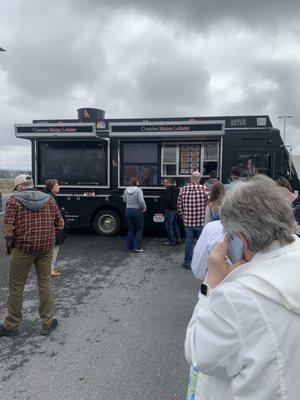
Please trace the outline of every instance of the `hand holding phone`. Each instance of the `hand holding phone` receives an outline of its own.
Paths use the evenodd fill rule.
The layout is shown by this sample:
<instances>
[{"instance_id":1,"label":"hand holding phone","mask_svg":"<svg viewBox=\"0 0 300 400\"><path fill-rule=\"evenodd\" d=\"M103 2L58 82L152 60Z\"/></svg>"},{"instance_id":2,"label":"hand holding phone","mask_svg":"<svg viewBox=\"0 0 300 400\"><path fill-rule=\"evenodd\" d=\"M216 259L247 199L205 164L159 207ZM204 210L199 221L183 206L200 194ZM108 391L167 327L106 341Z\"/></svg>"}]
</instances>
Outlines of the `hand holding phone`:
<instances>
[{"instance_id":1,"label":"hand holding phone","mask_svg":"<svg viewBox=\"0 0 300 400\"><path fill-rule=\"evenodd\" d=\"M244 246L243 242L236 236L237 240L232 237L230 240L229 236L226 236L223 242L214 246L208 258L208 271L206 281L207 285L211 288L214 288L220 284L224 279L232 270L240 265L244 264L243 256ZM229 256L232 263L232 265L228 262Z\"/></svg>"}]
</instances>

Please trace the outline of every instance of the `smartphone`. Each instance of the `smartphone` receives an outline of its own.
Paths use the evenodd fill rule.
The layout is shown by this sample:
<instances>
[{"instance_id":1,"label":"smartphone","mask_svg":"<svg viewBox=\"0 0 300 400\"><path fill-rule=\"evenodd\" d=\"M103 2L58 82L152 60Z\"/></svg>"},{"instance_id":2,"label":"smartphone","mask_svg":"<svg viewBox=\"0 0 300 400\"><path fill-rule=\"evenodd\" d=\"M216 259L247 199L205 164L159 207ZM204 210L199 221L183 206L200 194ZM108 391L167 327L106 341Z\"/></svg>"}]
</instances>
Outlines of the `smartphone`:
<instances>
[{"instance_id":1,"label":"smartphone","mask_svg":"<svg viewBox=\"0 0 300 400\"><path fill-rule=\"evenodd\" d=\"M243 258L244 244L242 240L236 235L229 235L229 243L228 248L227 255L229 259L233 264L239 261Z\"/></svg>"}]
</instances>

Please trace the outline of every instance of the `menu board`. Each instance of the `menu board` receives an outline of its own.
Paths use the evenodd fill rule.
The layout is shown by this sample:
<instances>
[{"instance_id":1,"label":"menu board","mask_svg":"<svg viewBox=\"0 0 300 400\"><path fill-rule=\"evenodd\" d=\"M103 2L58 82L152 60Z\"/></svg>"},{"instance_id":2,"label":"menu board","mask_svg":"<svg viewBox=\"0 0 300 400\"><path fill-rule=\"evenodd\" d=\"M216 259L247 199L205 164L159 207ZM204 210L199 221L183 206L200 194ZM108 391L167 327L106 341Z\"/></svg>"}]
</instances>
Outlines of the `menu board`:
<instances>
[{"instance_id":1,"label":"menu board","mask_svg":"<svg viewBox=\"0 0 300 400\"><path fill-rule=\"evenodd\" d=\"M179 174L183 175L187 175L191 174L195 170L199 171L200 169L200 156L201 146L197 144L191 145L180 145L179 148Z\"/></svg>"}]
</instances>

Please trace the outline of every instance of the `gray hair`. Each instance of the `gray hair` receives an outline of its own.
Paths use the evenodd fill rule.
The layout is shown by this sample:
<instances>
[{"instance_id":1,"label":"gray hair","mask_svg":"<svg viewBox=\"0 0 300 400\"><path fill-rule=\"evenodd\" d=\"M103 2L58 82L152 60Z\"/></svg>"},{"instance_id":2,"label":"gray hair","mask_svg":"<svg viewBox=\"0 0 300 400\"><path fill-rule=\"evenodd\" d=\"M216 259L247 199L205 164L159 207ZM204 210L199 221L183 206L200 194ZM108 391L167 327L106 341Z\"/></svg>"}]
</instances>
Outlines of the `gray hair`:
<instances>
[{"instance_id":1,"label":"gray hair","mask_svg":"<svg viewBox=\"0 0 300 400\"><path fill-rule=\"evenodd\" d=\"M194 171L193 173L192 171L191 178L191 182L198 183L200 181L201 177L201 175L199 171Z\"/></svg>"},{"instance_id":2,"label":"gray hair","mask_svg":"<svg viewBox=\"0 0 300 400\"><path fill-rule=\"evenodd\" d=\"M291 205L273 180L263 175L254 178L247 182L242 182L229 192L225 196L220 213L225 234L233 234L239 231L248 241L250 250L256 252L263 250L272 244L274 241L279 240L282 245L294 242L293 235L297 229Z\"/></svg>"}]
</instances>

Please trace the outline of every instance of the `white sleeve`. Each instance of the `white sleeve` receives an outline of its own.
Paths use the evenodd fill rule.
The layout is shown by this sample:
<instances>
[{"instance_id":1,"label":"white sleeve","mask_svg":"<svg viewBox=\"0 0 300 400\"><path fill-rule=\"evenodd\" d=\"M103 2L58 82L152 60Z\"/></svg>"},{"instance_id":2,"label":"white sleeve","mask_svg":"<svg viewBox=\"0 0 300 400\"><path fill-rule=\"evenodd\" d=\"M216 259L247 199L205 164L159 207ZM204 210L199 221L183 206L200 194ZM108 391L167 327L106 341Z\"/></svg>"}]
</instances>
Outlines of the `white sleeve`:
<instances>
[{"instance_id":1,"label":"white sleeve","mask_svg":"<svg viewBox=\"0 0 300 400\"><path fill-rule=\"evenodd\" d=\"M194 250L192 262L191 267L194 274L196 278L203 281L205 278L207 270L207 265L209 253L215 244L220 243L224 240L224 236L222 226L219 221L214 221L209 223L204 227L202 232L197 242Z\"/></svg>"},{"instance_id":2,"label":"white sleeve","mask_svg":"<svg viewBox=\"0 0 300 400\"><path fill-rule=\"evenodd\" d=\"M207 297L200 294L199 300L196 306L192 317L187 329L185 343L185 355L188 362L192 365L199 368L202 373L224 379L231 378L240 372L243 367L242 352L242 336L238 316L236 311L227 295L221 289L217 288L212 290L211 296Z\"/></svg>"},{"instance_id":3,"label":"white sleeve","mask_svg":"<svg viewBox=\"0 0 300 400\"><path fill-rule=\"evenodd\" d=\"M142 209L146 209L146 205L144 200L143 193L142 189L139 188L138 195L138 201L141 208Z\"/></svg>"},{"instance_id":4,"label":"white sleeve","mask_svg":"<svg viewBox=\"0 0 300 400\"><path fill-rule=\"evenodd\" d=\"M194 249L191 267L194 274L197 279L204 280L206 275L207 268L207 264L209 243L209 227L205 226L198 240Z\"/></svg>"}]
</instances>

